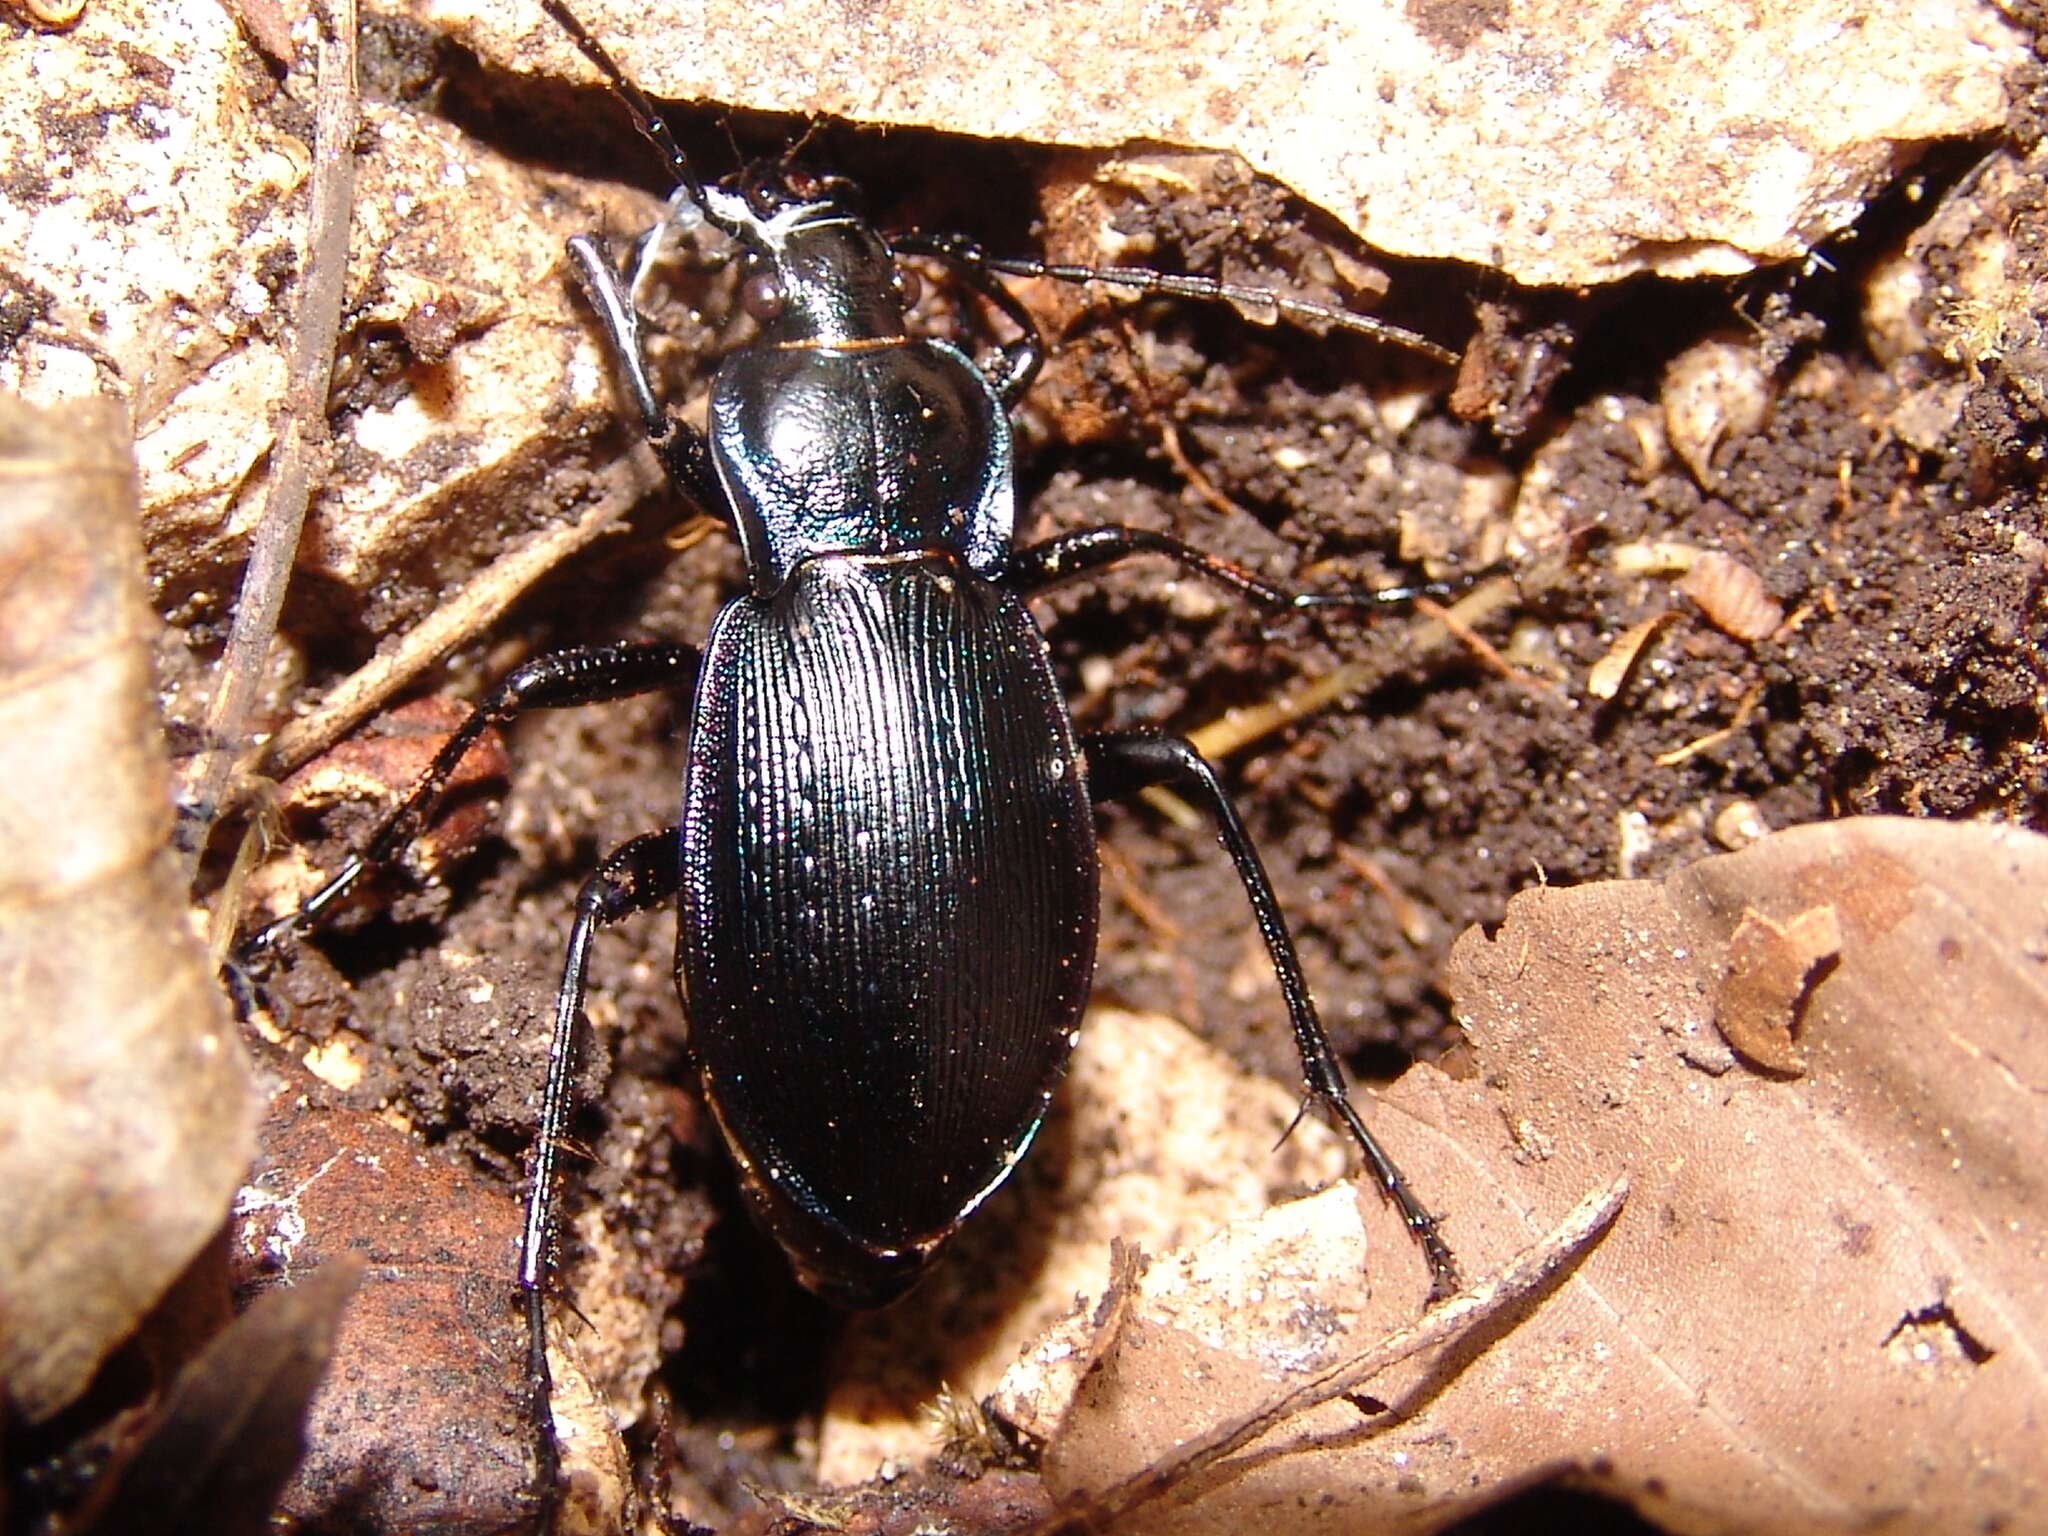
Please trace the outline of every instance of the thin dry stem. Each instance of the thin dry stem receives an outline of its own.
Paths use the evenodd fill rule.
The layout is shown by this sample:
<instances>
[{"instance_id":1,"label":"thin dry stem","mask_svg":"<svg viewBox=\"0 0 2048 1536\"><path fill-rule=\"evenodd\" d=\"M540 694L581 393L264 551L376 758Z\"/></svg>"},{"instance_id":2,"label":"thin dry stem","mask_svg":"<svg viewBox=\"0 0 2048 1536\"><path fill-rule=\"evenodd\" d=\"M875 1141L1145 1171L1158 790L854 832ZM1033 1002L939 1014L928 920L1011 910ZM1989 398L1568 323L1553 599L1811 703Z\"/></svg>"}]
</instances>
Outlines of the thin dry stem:
<instances>
[{"instance_id":1,"label":"thin dry stem","mask_svg":"<svg viewBox=\"0 0 2048 1536\"><path fill-rule=\"evenodd\" d=\"M356 54L357 12L355 0L323 0L317 65L315 142L308 210L308 251L269 489L256 531L206 724L206 745L188 782L186 800L197 820L188 844L195 863L220 806L223 790L242 750L251 712L276 630L313 487L325 476L332 449L326 410L344 293L355 178L353 146L359 115Z\"/></svg>"},{"instance_id":2,"label":"thin dry stem","mask_svg":"<svg viewBox=\"0 0 2048 1536\"><path fill-rule=\"evenodd\" d=\"M1179 1445L1170 1455L1100 1493L1084 1497L1032 1529L1032 1536L1051 1536L1077 1527L1101 1533L1140 1508L1168 1496L1192 1477L1291 1420L1327 1402L1359 1391L1378 1374L1420 1353L1459 1338L1545 1290L1590 1247L1618 1215L1629 1190L1625 1174L1585 1197L1551 1233L1518 1255L1501 1271L1425 1312L1413 1325L1395 1332L1363 1351L1272 1397L1258 1407Z\"/></svg>"},{"instance_id":3,"label":"thin dry stem","mask_svg":"<svg viewBox=\"0 0 2048 1536\"><path fill-rule=\"evenodd\" d=\"M289 772L353 729L450 651L491 626L535 582L614 526L659 480L650 460L634 453L594 474L600 493L576 522L551 528L487 567L461 588L445 596L428 617L330 691L317 709L278 732L260 758L261 769L276 777Z\"/></svg>"}]
</instances>

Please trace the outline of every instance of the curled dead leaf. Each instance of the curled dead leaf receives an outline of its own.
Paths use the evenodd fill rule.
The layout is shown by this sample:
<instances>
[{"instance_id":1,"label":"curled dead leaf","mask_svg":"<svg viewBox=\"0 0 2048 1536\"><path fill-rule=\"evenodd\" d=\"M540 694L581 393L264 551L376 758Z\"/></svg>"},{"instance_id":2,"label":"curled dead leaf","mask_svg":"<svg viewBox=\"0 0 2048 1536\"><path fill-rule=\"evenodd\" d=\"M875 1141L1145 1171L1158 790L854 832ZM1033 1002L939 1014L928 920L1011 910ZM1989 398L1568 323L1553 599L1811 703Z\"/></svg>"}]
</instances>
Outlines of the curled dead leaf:
<instances>
[{"instance_id":1,"label":"curled dead leaf","mask_svg":"<svg viewBox=\"0 0 2048 1536\"><path fill-rule=\"evenodd\" d=\"M1721 551L1702 552L1679 582L1679 589L1694 600L1711 623L1733 638L1751 642L1769 638L1785 620L1784 606L1768 594L1761 577L1750 565Z\"/></svg>"},{"instance_id":2,"label":"curled dead leaf","mask_svg":"<svg viewBox=\"0 0 2048 1536\"><path fill-rule=\"evenodd\" d=\"M1755 1064L1794 1075L1805 1071L1805 1060L1793 1037L1804 1005L1817 976L1839 957L1842 936L1834 907L1821 904L1781 924L1756 911L1746 912L1728 943L1726 971L1715 999L1714 1021L1729 1044Z\"/></svg>"},{"instance_id":3,"label":"curled dead leaf","mask_svg":"<svg viewBox=\"0 0 2048 1536\"><path fill-rule=\"evenodd\" d=\"M1671 360L1660 388L1667 435L1672 447L1702 487L1712 488L1715 480L1714 458L1718 449L1756 433L1768 418L1773 401L1774 385L1755 337L1705 339Z\"/></svg>"},{"instance_id":4,"label":"curled dead leaf","mask_svg":"<svg viewBox=\"0 0 2048 1536\"><path fill-rule=\"evenodd\" d=\"M253 1115L244 1056L189 919L182 878L168 847L172 808L149 659L155 621L146 600L128 425L119 407L95 401L45 413L3 396L0 400L0 864L0 1359L0 1379L13 1408L36 1423L67 1405L221 1224L252 1143Z\"/></svg>"},{"instance_id":5,"label":"curled dead leaf","mask_svg":"<svg viewBox=\"0 0 2048 1536\"><path fill-rule=\"evenodd\" d=\"M1655 636L1674 619L1675 614L1668 610L1662 610L1631 627L1618 637L1588 671L1586 690L1593 698L1605 701L1616 698Z\"/></svg>"}]
</instances>

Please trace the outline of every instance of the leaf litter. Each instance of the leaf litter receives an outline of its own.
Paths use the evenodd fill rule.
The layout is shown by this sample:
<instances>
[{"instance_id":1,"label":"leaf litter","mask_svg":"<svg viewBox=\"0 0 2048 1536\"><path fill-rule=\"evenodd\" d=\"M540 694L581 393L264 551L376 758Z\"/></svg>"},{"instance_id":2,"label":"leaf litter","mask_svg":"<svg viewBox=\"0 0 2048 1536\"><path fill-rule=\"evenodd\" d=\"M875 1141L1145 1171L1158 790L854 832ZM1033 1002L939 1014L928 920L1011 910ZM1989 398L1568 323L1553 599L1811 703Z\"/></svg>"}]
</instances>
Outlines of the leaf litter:
<instances>
[{"instance_id":1,"label":"leaf litter","mask_svg":"<svg viewBox=\"0 0 2048 1536\"><path fill-rule=\"evenodd\" d=\"M1447 978L1471 1042L1471 1075L1418 1066L1386 1092L1375 1112L1473 1277L1512 1271L1593 1192L1628 1181L1628 1205L1553 1285L1534 1285L1335 1394L1306 1388L1417 1328L1423 1265L1373 1191L1341 1188L1272 1209L1151 1261L1143 1275L1082 1304L1024 1355L991 1400L1027 1441L1040 1440L1055 1520L1141 1532L1438 1530L1531 1482L1561 1480L1623 1500L1669 1531L1843 1532L1907 1518L1916 1531L2028 1529L2042 1520L2048 1247L2040 1219L2048 1001L2048 840L2010 828L1872 818L1796 829L1657 881L1612 882L1518 895L1497 932L1461 938ZM1761 1067L1732 1050L1715 1023L1732 945L1768 927L1830 934L1828 961L1801 971L1792 1033L1806 1065L1798 1076ZM1272 1412L1287 1392L1314 1402L1297 1415Z\"/></svg>"}]
</instances>

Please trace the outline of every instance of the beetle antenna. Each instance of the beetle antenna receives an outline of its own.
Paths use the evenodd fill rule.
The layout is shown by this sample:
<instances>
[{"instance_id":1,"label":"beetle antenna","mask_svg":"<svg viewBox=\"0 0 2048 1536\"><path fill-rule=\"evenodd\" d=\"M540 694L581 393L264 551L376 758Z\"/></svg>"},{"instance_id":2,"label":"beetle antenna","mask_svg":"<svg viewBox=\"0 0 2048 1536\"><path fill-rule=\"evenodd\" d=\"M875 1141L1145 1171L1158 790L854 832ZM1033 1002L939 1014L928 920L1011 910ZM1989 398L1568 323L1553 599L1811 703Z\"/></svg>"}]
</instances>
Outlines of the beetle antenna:
<instances>
[{"instance_id":1,"label":"beetle antenna","mask_svg":"<svg viewBox=\"0 0 2048 1536\"><path fill-rule=\"evenodd\" d=\"M786 146L778 161L785 174L793 167L799 157L819 132L821 120L814 114L805 121L802 132L795 142Z\"/></svg>"},{"instance_id":2,"label":"beetle antenna","mask_svg":"<svg viewBox=\"0 0 2048 1536\"><path fill-rule=\"evenodd\" d=\"M671 174L692 200L702 207L702 183L652 99L624 70L563 0L540 0L543 8L568 34L588 60L604 75L611 88L626 104L637 128L663 157Z\"/></svg>"},{"instance_id":3,"label":"beetle antenna","mask_svg":"<svg viewBox=\"0 0 2048 1536\"><path fill-rule=\"evenodd\" d=\"M1162 294L1227 305L1255 324L1271 324L1283 317L1346 330L1405 348L1446 364L1457 364L1460 354L1420 334L1368 315L1283 295L1266 288L1232 283L1201 274L1164 273L1150 268L1119 266L1094 267L988 255L976 242L960 235L938 234L912 237L894 242L897 249L931 255L976 272L1051 279L1081 285L1096 283L1140 294Z\"/></svg>"}]
</instances>

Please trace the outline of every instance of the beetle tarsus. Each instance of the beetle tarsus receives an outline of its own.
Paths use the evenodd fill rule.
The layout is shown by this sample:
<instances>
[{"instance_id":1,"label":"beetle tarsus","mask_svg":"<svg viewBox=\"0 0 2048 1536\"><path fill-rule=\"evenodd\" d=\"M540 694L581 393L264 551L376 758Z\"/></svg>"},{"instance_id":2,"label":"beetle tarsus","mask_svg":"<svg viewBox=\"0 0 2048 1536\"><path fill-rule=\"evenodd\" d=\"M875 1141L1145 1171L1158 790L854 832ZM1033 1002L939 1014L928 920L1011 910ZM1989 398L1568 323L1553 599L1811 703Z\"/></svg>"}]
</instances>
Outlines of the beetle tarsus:
<instances>
[{"instance_id":1,"label":"beetle tarsus","mask_svg":"<svg viewBox=\"0 0 2048 1536\"><path fill-rule=\"evenodd\" d=\"M536 1285L522 1291L528 1341L525 1371L530 1420L535 1427L533 1473L526 1498L534 1513L534 1530L551 1531L560 1502L560 1453L552 1407L552 1376L546 1350L546 1297L543 1287Z\"/></svg>"}]
</instances>

